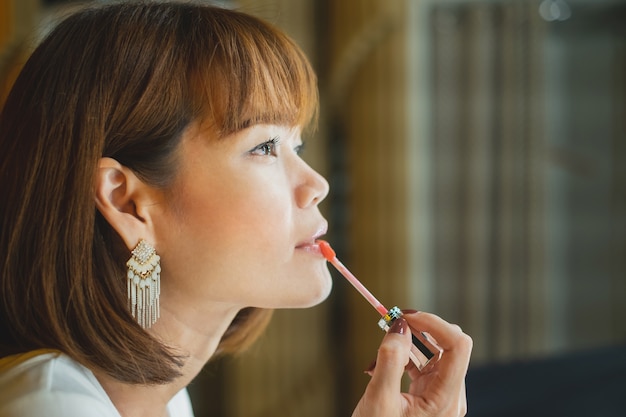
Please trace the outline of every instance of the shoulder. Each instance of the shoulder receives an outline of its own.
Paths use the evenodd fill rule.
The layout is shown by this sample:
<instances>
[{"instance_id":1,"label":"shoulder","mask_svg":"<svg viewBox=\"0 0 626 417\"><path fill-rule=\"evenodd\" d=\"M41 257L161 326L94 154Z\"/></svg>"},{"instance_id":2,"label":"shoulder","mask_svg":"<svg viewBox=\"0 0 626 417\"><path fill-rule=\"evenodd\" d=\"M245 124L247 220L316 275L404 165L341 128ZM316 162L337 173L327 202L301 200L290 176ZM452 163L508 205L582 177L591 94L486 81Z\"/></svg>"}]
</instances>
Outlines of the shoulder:
<instances>
[{"instance_id":1,"label":"shoulder","mask_svg":"<svg viewBox=\"0 0 626 417\"><path fill-rule=\"evenodd\" d=\"M77 416L119 417L119 414L94 376L89 370L61 353L52 351L36 351L0 359L0 417L35 417L39 416L54 417L72 417Z\"/></svg>"}]
</instances>

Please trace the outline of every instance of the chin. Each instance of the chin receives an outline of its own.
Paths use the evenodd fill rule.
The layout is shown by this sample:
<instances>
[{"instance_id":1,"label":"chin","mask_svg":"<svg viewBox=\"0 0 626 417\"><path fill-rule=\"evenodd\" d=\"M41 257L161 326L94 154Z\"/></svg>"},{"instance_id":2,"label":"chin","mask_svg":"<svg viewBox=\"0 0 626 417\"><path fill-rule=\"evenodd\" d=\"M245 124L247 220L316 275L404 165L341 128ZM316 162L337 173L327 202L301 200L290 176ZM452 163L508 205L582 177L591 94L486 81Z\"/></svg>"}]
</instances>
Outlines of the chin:
<instances>
[{"instance_id":1,"label":"chin","mask_svg":"<svg viewBox=\"0 0 626 417\"><path fill-rule=\"evenodd\" d=\"M322 291L317 294L316 293L316 297L312 298L306 302L300 307L302 308L307 308L315 306L321 303L327 299L330 294L332 287L333 286L329 286L325 291Z\"/></svg>"},{"instance_id":2,"label":"chin","mask_svg":"<svg viewBox=\"0 0 626 417\"><path fill-rule=\"evenodd\" d=\"M277 309L288 309L293 308L297 309L313 307L325 301L331 293L333 282L330 272L324 263L324 267L313 271L309 274L297 274L291 273L285 278L289 281L287 285L275 287L275 290L270 293L263 291L263 298L250 305L262 308Z\"/></svg>"},{"instance_id":3,"label":"chin","mask_svg":"<svg viewBox=\"0 0 626 417\"><path fill-rule=\"evenodd\" d=\"M301 282L289 288L289 291L282 292L281 295L273 298L273 306L266 306L266 308L276 308L280 309L285 308L293 308L297 309L313 307L321 303L328 298L331 292L333 283L329 272L328 271L320 277L319 275Z\"/></svg>"},{"instance_id":4,"label":"chin","mask_svg":"<svg viewBox=\"0 0 626 417\"><path fill-rule=\"evenodd\" d=\"M315 306L321 303L327 299L331 292L333 283L329 273L324 280L319 282L319 286L318 286L305 294L302 300L293 307L297 308L307 308Z\"/></svg>"}]
</instances>

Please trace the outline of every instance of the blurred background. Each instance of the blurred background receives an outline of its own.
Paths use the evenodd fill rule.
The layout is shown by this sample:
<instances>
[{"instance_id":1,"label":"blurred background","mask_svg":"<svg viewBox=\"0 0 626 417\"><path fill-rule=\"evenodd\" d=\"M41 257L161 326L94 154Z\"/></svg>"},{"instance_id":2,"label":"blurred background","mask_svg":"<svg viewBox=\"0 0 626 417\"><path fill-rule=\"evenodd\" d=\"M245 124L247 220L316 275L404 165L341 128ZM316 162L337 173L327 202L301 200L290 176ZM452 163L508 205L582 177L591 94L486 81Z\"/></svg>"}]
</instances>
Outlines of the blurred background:
<instances>
[{"instance_id":1,"label":"blurred background","mask_svg":"<svg viewBox=\"0 0 626 417\"><path fill-rule=\"evenodd\" d=\"M626 228L626 0L239 0L213 3L246 11L282 27L303 47L318 72L322 103L320 129L308 144L305 158L329 179L332 192L322 208L330 223L329 239L341 259L385 305L433 312L459 325L474 338L474 349L468 380L469 416L622 416L626 407ZM349 416L370 378L362 372L374 358L382 334L376 325L378 314L336 273L333 293L325 303L312 309L277 311L266 335L244 356L213 361L189 388L197 417ZM0 0L0 94L3 98L29 52L58 16L82 5L76 1Z\"/></svg>"}]
</instances>

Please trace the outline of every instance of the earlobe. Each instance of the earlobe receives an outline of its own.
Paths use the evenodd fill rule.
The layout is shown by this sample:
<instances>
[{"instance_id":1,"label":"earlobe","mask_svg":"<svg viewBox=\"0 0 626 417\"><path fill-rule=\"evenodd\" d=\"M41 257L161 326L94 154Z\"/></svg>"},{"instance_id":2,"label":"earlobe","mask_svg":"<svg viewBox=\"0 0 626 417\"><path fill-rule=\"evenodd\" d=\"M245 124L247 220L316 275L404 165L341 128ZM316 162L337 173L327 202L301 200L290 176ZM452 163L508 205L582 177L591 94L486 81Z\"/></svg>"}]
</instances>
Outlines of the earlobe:
<instances>
[{"instance_id":1,"label":"earlobe","mask_svg":"<svg viewBox=\"0 0 626 417\"><path fill-rule=\"evenodd\" d=\"M146 186L132 171L111 158L101 158L97 170L95 184L95 202L97 209L122 238L129 249L133 248L140 239L153 240L149 219L144 215L139 215L138 205L142 200L141 195Z\"/></svg>"}]
</instances>

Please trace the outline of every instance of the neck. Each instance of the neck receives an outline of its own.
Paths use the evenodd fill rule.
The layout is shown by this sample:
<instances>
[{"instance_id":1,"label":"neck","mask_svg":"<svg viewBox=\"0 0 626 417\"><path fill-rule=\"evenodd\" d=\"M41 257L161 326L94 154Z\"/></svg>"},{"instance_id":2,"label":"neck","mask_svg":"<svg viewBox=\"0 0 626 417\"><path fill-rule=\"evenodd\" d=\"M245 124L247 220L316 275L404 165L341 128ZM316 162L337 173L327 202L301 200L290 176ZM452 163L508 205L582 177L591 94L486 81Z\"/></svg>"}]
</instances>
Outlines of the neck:
<instances>
[{"instance_id":1,"label":"neck","mask_svg":"<svg viewBox=\"0 0 626 417\"><path fill-rule=\"evenodd\" d=\"M167 404L177 393L188 385L198 374L214 354L222 337L240 308L222 306L215 308L210 315L203 316L219 318L212 321L204 318L198 321L197 317L185 317L179 313L162 309L161 317L149 331L166 345L171 347L180 352L187 357L180 377L169 383L161 385L132 385L120 382L109 376L100 372L95 372L96 377L119 412L124 417L167 416Z\"/></svg>"}]
</instances>

